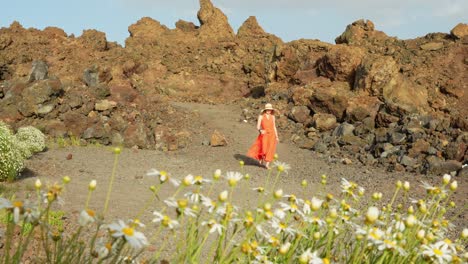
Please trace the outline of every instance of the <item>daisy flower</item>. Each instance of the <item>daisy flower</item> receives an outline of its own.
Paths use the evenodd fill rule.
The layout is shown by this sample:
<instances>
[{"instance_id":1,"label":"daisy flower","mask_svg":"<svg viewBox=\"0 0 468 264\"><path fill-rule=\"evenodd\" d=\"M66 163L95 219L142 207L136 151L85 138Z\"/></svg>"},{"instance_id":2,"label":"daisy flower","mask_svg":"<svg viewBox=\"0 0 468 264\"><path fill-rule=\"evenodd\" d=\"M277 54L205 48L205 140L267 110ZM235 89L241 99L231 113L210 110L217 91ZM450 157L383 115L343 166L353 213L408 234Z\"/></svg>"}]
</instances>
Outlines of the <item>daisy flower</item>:
<instances>
[{"instance_id":1,"label":"daisy flower","mask_svg":"<svg viewBox=\"0 0 468 264\"><path fill-rule=\"evenodd\" d=\"M121 220L120 220L116 223L109 224L108 227L111 232L112 236L117 238L120 237L124 237L124 238L129 244L132 248L136 249L140 249L145 246L149 244L144 234L135 230L134 228L129 226L126 224Z\"/></svg>"},{"instance_id":2,"label":"daisy flower","mask_svg":"<svg viewBox=\"0 0 468 264\"><path fill-rule=\"evenodd\" d=\"M215 221L214 219L210 219L209 221L204 221L200 224L203 226L207 225L210 229L209 228L209 233L217 232L220 236L222 233L222 231L224 228L225 227Z\"/></svg>"},{"instance_id":3,"label":"daisy flower","mask_svg":"<svg viewBox=\"0 0 468 264\"><path fill-rule=\"evenodd\" d=\"M283 162L277 161L276 161L272 164L277 168L278 172L283 172L288 173L288 172L291 168L292 167L288 164Z\"/></svg>"},{"instance_id":4,"label":"daisy flower","mask_svg":"<svg viewBox=\"0 0 468 264\"><path fill-rule=\"evenodd\" d=\"M438 263L446 263L451 262L452 258L451 252L447 244L443 243L440 243L441 241L438 242L430 245L422 245L422 255L426 257L428 257L432 260Z\"/></svg>"},{"instance_id":5,"label":"daisy flower","mask_svg":"<svg viewBox=\"0 0 468 264\"><path fill-rule=\"evenodd\" d=\"M226 173L226 178L230 187L235 186L243 177L244 176L240 173L238 172L234 172L230 171Z\"/></svg>"},{"instance_id":6,"label":"daisy flower","mask_svg":"<svg viewBox=\"0 0 468 264\"><path fill-rule=\"evenodd\" d=\"M93 210L87 209L86 210L82 210L79 217L78 222L81 226L85 226L89 224L94 222L95 220L95 213Z\"/></svg>"},{"instance_id":7,"label":"daisy flower","mask_svg":"<svg viewBox=\"0 0 468 264\"><path fill-rule=\"evenodd\" d=\"M169 229L173 229L180 224L179 223L177 220L172 220L169 216L165 215L163 215L160 213L156 211L154 211L153 214L155 217L152 221L152 222L157 223L161 223L164 227L168 227Z\"/></svg>"}]
</instances>

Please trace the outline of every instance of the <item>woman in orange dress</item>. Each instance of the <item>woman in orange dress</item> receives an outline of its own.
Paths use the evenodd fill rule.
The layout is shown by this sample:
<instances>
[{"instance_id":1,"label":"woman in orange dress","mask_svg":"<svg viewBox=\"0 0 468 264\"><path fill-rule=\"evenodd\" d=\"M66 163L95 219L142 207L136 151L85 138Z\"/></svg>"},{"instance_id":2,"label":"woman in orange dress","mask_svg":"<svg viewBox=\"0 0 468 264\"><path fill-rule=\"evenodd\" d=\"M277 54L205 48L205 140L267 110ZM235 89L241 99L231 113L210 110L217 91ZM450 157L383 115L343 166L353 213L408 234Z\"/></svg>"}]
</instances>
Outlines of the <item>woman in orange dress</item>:
<instances>
[{"instance_id":1,"label":"woman in orange dress","mask_svg":"<svg viewBox=\"0 0 468 264\"><path fill-rule=\"evenodd\" d=\"M270 163L274 158L276 151L276 145L279 140L275 122L275 110L269 102L262 111L258 118L257 125L257 129L259 133L258 137L248 151L247 155L257 160L268 169Z\"/></svg>"}]
</instances>

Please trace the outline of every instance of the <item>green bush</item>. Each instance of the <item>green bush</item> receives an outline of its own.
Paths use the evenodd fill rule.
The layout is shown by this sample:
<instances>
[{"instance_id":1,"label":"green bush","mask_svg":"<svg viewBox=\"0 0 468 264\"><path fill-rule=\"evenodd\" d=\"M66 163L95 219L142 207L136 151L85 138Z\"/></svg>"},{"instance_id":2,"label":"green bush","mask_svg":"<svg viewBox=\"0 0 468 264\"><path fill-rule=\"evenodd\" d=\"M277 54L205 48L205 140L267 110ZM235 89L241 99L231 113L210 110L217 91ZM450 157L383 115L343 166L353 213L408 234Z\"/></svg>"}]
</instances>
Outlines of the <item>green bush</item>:
<instances>
[{"instance_id":1,"label":"green bush","mask_svg":"<svg viewBox=\"0 0 468 264\"><path fill-rule=\"evenodd\" d=\"M18 174L24 167L24 159L21 152L16 143L15 137L13 136L9 127L4 123L0 121L0 181L10 180L14 180Z\"/></svg>"}]
</instances>

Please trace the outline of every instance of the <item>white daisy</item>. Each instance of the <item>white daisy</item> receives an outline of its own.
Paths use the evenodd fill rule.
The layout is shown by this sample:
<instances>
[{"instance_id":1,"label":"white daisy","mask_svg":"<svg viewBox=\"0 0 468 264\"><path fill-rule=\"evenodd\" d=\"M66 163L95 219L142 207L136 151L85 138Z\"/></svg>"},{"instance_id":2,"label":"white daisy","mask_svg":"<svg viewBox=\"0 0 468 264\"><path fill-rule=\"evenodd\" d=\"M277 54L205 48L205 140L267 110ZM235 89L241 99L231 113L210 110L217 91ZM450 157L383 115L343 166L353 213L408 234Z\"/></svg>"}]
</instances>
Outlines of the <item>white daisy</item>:
<instances>
[{"instance_id":1,"label":"white daisy","mask_svg":"<svg viewBox=\"0 0 468 264\"><path fill-rule=\"evenodd\" d=\"M94 211L89 209L84 209L86 210L82 210L79 217L78 222L81 226L85 226L89 224L94 222L95 220L95 213Z\"/></svg>"},{"instance_id":2,"label":"white daisy","mask_svg":"<svg viewBox=\"0 0 468 264\"><path fill-rule=\"evenodd\" d=\"M124 237L131 247L135 249L140 249L145 246L149 244L144 234L135 230L134 228L129 226L126 224L121 220L120 219L117 223L113 223L107 226L110 230L113 237Z\"/></svg>"},{"instance_id":3,"label":"white daisy","mask_svg":"<svg viewBox=\"0 0 468 264\"><path fill-rule=\"evenodd\" d=\"M200 224L203 226L207 225L210 229L209 228L209 233L217 232L220 236L222 233L222 231L224 228L225 227L215 221L214 219L210 219L209 221L204 221Z\"/></svg>"}]
</instances>

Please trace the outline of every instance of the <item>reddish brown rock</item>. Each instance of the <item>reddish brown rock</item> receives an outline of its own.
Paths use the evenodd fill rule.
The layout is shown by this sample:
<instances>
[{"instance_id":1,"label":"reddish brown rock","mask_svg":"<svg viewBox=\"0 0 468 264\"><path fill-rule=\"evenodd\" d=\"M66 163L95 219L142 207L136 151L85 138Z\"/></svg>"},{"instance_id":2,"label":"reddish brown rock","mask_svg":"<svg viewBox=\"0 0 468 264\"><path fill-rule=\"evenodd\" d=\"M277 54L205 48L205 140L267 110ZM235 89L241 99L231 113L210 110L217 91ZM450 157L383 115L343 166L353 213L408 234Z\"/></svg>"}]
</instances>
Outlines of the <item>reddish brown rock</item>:
<instances>
[{"instance_id":1,"label":"reddish brown rock","mask_svg":"<svg viewBox=\"0 0 468 264\"><path fill-rule=\"evenodd\" d=\"M364 40L373 38L382 39L387 38L386 34L380 31L376 31L373 21L361 19L354 22L346 27L346 29L340 36L335 39L335 43L338 44L346 43L347 44L357 44Z\"/></svg>"},{"instance_id":2,"label":"reddish brown rock","mask_svg":"<svg viewBox=\"0 0 468 264\"><path fill-rule=\"evenodd\" d=\"M220 9L216 8L211 2L210 0L200 0L200 9L197 14L200 23L199 36L202 41L210 40L211 41L230 40L234 37L234 33L231 27L228 22L227 18Z\"/></svg>"},{"instance_id":3,"label":"reddish brown rock","mask_svg":"<svg viewBox=\"0 0 468 264\"><path fill-rule=\"evenodd\" d=\"M313 116L313 119L315 128L319 130L320 131L326 131L334 129L337 125L336 118L334 115L328 114L318 113Z\"/></svg>"},{"instance_id":4,"label":"reddish brown rock","mask_svg":"<svg viewBox=\"0 0 468 264\"><path fill-rule=\"evenodd\" d=\"M327 77L335 81L346 81L352 84L354 83L354 79L357 66L361 63L362 59L364 56L364 52L361 48L357 47L353 47L342 45L338 45L331 48L320 61L318 66L318 70L321 76Z\"/></svg>"},{"instance_id":5,"label":"reddish brown rock","mask_svg":"<svg viewBox=\"0 0 468 264\"><path fill-rule=\"evenodd\" d=\"M161 35L165 33L170 30L166 26L162 25L157 21L149 17L143 17L136 23L129 26L128 30L130 34L130 37L126 39L125 44L127 46L139 46L137 45L156 43L160 38Z\"/></svg>"},{"instance_id":6,"label":"reddish brown rock","mask_svg":"<svg viewBox=\"0 0 468 264\"><path fill-rule=\"evenodd\" d=\"M451 35L455 37L456 38L461 39L468 35L468 24L460 23L459 23L450 31Z\"/></svg>"},{"instance_id":7,"label":"reddish brown rock","mask_svg":"<svg viewBox=\"0 0 468 264\"><path fill-rule=\"evenodd\" d=\"M381 96L383 87L391 81L398 73L399 68L393 58L388 56L382 57L370 56L366 56L363 60L361 64L357 67L356 74L356 78L354 84L354 89L367 91L370 95L377 96Z\"/></svg>"},{"instance_id":8,"label":"reddish brown rock","mask_svg":"<svg viewBox=\"0 0 468 264\"><path fill-rule=\"evenodd\" d=\"M107 41L105 33L97 31L97 30L92 29L90 30L84 30L82 35L79 38L80 42L81 40L83 44L86 47L97 50L98 51L103 51L107 50Z\"/></svg>"},{"instance_id":9,"label":"reddish brown rock","mask_svg":"<svg viewBox=\"0 0 468 264\"><path fill-rule=\"evenodd\" d=\"M225 146L227 145L227 141L225 137L222 133L217 130L215 130L211 136L210 139L210 146L214 147L221 146Z\"/></svg>"},{"instance_id":10,"label":"reddish brown rock","mask_svg":"<svg viewBox=\"0 0 468 264\"><path fill-rule=\"evenodd\" d=\"M356 96L349 99L347 108L346 109L346 120L352 122L361 121L368 117L375 119L376 116L380 107L383 103L376 97L366 96Z\"/></svg>"}]
</instances>

